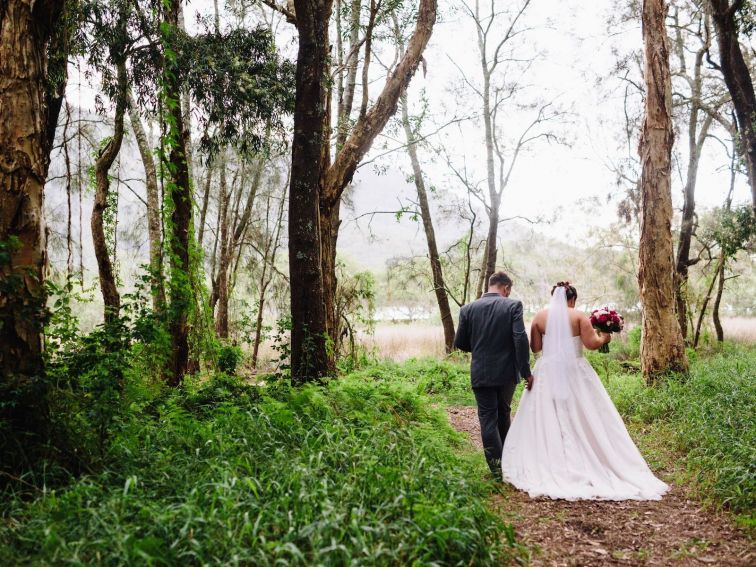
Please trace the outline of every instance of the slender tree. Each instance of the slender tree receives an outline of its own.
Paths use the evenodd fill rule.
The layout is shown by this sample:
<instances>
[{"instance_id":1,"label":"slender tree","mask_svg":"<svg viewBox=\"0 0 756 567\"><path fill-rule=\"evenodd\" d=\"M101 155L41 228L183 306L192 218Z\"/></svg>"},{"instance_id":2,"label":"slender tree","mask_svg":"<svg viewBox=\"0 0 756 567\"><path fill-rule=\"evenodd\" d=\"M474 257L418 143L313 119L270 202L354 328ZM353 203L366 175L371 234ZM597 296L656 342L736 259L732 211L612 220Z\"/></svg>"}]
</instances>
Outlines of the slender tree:
<instances>
[{"instance_id":1,"label":"slender tree","mask_svg":"<svg viewBox=\"0 0 756 567\"><path fill-rule=\"evenodd\" d=\"M756 213L756 96L750 70L744 56L740 41L739 25L737 15L743 13L747 7L752 9L746 0L709 0L708 4L711 10L716 29L721 71L731 96L736 116L740 139L740 148L751 188L753 209Z\"/></svg>"},{"instance_id":2,"label":"slender tree","mask_svg":"<svg viewBox=\"0 0 756 567\"><path fill-rule=\"evenodd\" d=\"M687 121L687 161L684 184L682 217L678 239L675 267L676 283L676 302L677 314L683 338L687 337L687 296L689 268L698 262L698 258L691 258L691 244L696 222L695 195L700 159L713 122L713 115L704 111L707 101L716 98L716 94L706 92L706 78L704 66L705 57L709 49L709 37L703 31L705 27L702 20L708 16L699 11L690 26L680 22L679 10L675 10L673 21L674 42L673 46L677 61L676 75L682 80L683 88L687 87L687 92L682 103L688 112ZM699 42L689 65L687 54L692 50L685 40L690 33Z\"/></svg>"},{"instance_id":3,"label":"slender tree","mask_svg":"<svg viewBox=\"0 0 756 567\"><path fill-rule=\"evenodd\" d=\"M401 120L407 143L407 151L410 158L413 174L412 178L415 186L418 199L418 203L427 243L434 291L444 332L444 345L447 353L452 351L455 332L440 256L424 176L417 149L418 139L409 117L407 96L405 92L400 98Z\"/></svg>"},{"instance_id":4,"label":"slender tree","mask_svg":"<svg viewBox=\"0 0 756 567\"><path fill-rule=\"evenodd\" d=\"M163 310L166 302L163 272L162 249L162 235L160 198L157 171L151 147L133 97L129 94L129 118L145 172L146 200L146 208L148 229L150 278L153 304L153 311L158 312Z\"/></svg>"},{"instance_id":5,"label":"slender tree","mask_svg":"<svg viewBox=\"0 0 756 567\"><path fill-rule=\"evenodd\" d=\"M371 55L371 39L378 12L381 6L380 2L371 2L370 15L365 33L363 70L362 99L358 117L350 133L324 173L319 198L319 210L322 273L326 314L326 330L331 340L336 341L335 334L338 328L335 302L337 285L336 268L337 243L340 224L340 209L342 194L351 181L358 166L376 138L396 111L400 96L405 92L422 59L422 55L431 36L436 17L437 0L421 0L419 6L414 30L400 59L388 76L382 90L372 106L368 106L368 70ZM329 357L329 369L333 371L335 364L334 357ZM324 148L323 155L328 157L328 151Z\"/></svg>"},{"instance_id":6,"label":"slender tree","mask_svg":"<svg viewBox=\"0 0 756 567\"><path fill-rule=\"evenodd\" d=\"M161 157L165 162L165 170L169 173L166 185L166 197L169 201L171 213L167 241L170 258L170 271L169 294L170 299L169 324L172 343L171 370L168 381L170 385L177 386L182 382L188 368L189 356L189 317L193 302L190 250L192 235L192 193L186 149L184 118L181 102L182 86L176 51L179 29L180 0L168 0L164 8L162 34L164 64L161 95L166 107L166 133L165 154Z\"/></svg>"},{"instance_id":7,"label":"slender tree","mask_svg":"<svg viewBox=\"0 0 756 567\"><path fill-rule=\"evenodd\" d=\"M667 7L664 0L644 0L642 10L646 91L644 116L639 149L642 164L641 187L642 198L641 215L641 232L639 248L639 273L640 297L643 311L642 318L643 338L641 352L642 371L646 379L651 383L669 371L686 371L688 365L681 331L675 312L675 299L673 251L671 228L672 214L671 183L671 153L673 142L671 107L671 81L667 33L665 21Z\"/></svg>"},{"instance_id":8,"label":"slender tree","mask_svg":"<svg viewBox=\"0 0 756 567\"><path fill-rule=\"evenodd\" d=\"M118 318L120 307L120 296L117 285L104 225L104 218L106 211L110 205L110 169L120 151L124 134L124 118L126 110L128 88L125 56L121 53L116 63L117 71L117 82L116 107L114 121L114 132L99 152L95 164L95 177L96 181L95 196L91 219L91 227L95 254L97 262L100 286L104 304L104 318L107 323Z\"/></svg>"}]
</instances>

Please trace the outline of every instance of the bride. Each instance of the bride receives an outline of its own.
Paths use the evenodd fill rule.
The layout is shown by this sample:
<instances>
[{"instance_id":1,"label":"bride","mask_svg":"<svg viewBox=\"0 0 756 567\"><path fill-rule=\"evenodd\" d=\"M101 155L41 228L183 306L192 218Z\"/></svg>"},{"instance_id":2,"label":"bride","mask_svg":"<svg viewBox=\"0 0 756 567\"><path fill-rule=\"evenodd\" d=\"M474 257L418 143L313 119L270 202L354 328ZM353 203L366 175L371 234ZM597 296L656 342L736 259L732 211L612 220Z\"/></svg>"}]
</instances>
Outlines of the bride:
<instances>
[{"instance_id":1,"label":"bride","mask_svg":"<svg viewBox=\"0 0 756 567\"><path fill-rule=\"evenodd\" d=\"M503 477L517 488L528 492L530 496L572 500L585 499L620 500L659 500L668 489L666 484L654 476L631 439L617 411L592 367L582 355L583 346L595 350L610 340L610 335L597 334L586 315L574 309L578 291L567 282L561 282L553 287L550 307L536 315L531 328L531 347L534 353L543 352L534 369L535 380L532 389L524 391L515 417L505 441L502 458Z\"/></svg>"}]
</instances>

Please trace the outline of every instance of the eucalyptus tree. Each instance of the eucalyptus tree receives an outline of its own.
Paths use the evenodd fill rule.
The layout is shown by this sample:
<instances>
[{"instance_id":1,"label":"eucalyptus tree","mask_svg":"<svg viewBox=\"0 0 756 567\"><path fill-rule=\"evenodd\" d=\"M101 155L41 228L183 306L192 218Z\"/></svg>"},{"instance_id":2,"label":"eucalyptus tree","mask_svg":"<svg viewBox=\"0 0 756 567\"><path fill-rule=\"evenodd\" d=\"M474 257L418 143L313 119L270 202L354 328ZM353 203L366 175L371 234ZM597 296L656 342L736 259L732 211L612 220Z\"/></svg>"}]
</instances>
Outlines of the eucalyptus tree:
<instances>
[{"instance_id":1,"label":"eucalyptus tree","mask_svg":"<svg viewBox=\"0 0 756 567\"><path fill-rule=\"evenodd\" d=\"M756 8L751 1L744 0L706 0L716 27L719 58L719 67L731 96L736 116L739 135L740 149L751 189L753 209L756 213L756 97L750 68L743 53L744 49L741 45L741 34L744 39L750 35L756 27Z\"/></svg>"},{"instance_id":2,"label":"eucalyptus tree","mask_svg":"<svg viewBox=\"0 0 756 567\"><path fill-rule=\"evenodd\" d=\"M482 135L485 177L481 182L474 167L465 163L460 165L454 156L446 157L448 166L465 189L473 194L485 210L488 220L486 243L477 292L478 297L483 291L484 283L496 269L500 216L503 196L510 183L519 158L537 140L560 141L549 128L549 124L563 115L551 102L531 102L518 106L516 100L519 92L525 88L522 80L508 80L508 75L516 75L522 78L538 56L522 39L528 28L525 19L532 0L521 0L502 8L491 2L485 8L479 0L461 2L461 9L473 26L476 40L475 44L478 70L474 72L455 63L466 91L472 95L478 110L478 119L482 125ZM518 132L504 122L507 106L522 114L533 116L527 125Z\"/></svg>"},{"instance_id":3,"label":"eucalyptus tree","mask_svg":"<svg viewBox=\"0 0 756 567\"><path fill-rule=\"evenodd\" d=\"M643 338L641 348L642 373L650 383L671 371L686 371L688 366L682 334L675 312L674 268L672 235L671 156L673 141L672 114L672 92L667 31L665 21L667 7L665 0L644 0L641 15L644 46L645 78L646 91L643 123L639 148L642 166L641 183L641 234L639 246L639 280L642 315Z\"/></svg>"},{"instance_id":4,"label":"eucalyptus tree","mask_svg":"<svg viewBox=\"0 0 756 567\"><path fill-rule=\"evenodd\" d=\"M199 264L194 260L193 213L193 193L190 180L181 97L183 90L187 90L197 109L198 126L204 134L200 141L200 147L211 156L223 147L233 147L243 155L251 155L265 147L268 134L272 131L283 133L282 119L291 109L293 102L291 88L293 67L279 56L270 31L262 27L251 30L236 28L224 32L208 29L191 37L179 27L177 2L171 2L164 12L162 30L163 57L161 98L167 111L163 158L168 177L166 197L171 215L167 239L171 264L169 290L170 303L169 316L173 353L171 383L178 384L187 370L189 353L189 322L195 308L194 289L200 285ZM227 280L223 280L223 291L227 292ZM235 242L242 237L234 232ZM223 267L227 277L228 263Z\"/></svg>"},{"instance_id":5,"label":"eucalyptus tree","mask_svg":"<svg viewBox=\"0 0 756 567\"><path fill-rule=\"evenodd\" d=\"M350 69L351 59L363 51L362 98L354 119L352 109L345 106L351 78L345 84L338 111L342 127L354 120L347 136L341 130L333 157L330 144L331 114L330 50L329 31L333 5L332 0L294 0L293 8L271 1L267 3L285 15L298 30L298 50L291 180L289 203L289 258L291 282L292 340L292 375L298 383L313 380L335 371L335 358L326 343L336 341L336 248L340 223L341 199L359 164L396 109L399 98L415 72L431 35L436 16L436 0L420 0L415 27L404 55L391 69L380 93L371 106L369 92L373 34L379 19L386 16L392 5L384 6L381 0L371 0L364 33L340 60ZM357 2L352 7L354 23Z\"/></svg>"},{"instance_id":6,"label":"eucalyptus tree","mask_svg":"<svg viewBox=\"0 0 756 567\"><path fill-rule=\"evenodd\" d=\"M52 40L61 32L66 4L63 0L42 0L34 3L22 0L6 0L0 4L0 149L0 394L4 402L0 405L0 419L15 429L26 432L39 432L44 426L46 413L43 350L43 328L46 312L46 244L43 217L43 191L48 172L50 157L65 79L65 64L59 76L49 74L52 69L62 69L56 62L67 61L66 45ZM2 467L11 462L5 455L7 435L0 446Z\"/></svg>"},{"instance_id":7,"label":"eucalyptus tree","mask_svg":"<svg viewBox=\"0 0 756 567\"><path fill-rule=\"evenodd\" d=\"M729 101L720 75L707 68L706 60L711 44L711 23L709 14L690 2L683 2L681 6L675 6L668 19L671 50L672 83L674 90L674 106L682 112L680 118L685 120L684 128L687 156L685 164L682 213L678 239L675 266L676 303L677 315L683 336L687 337L688 321L688 291L689 268L698 262L700 258L691 256L691 247L696 225L696 208L695 195L700 161L704 147L721 120L715 120L715 116L722 116L722 111ZM724 128L731 131L732 125L725 122Z\"/></svg>"},{"instance_id":8,"label":"eucalyptus tree","mask_svg":"<svg viewBox=\"0 0 756 567\"><path fill-rule=\"evenodd\" d=\"M125 0L111 0L107 2L86 2L82 4L83 18L86 24L86 46L84 50L88 64L100 71L104 90L115 103L114 127L112 135L103 140L97 154L94 167L95 175L95 195L91 218L91 228L100 286L104 305L104 320L110 323L119 317L120 299L113 262L116 250L111 250L109 234L114 229L110 222L107 228L105 218L112 218L116 213L110 209L117 200L110 197L110 170L120 151L124 135L124 126L128 103L129 79L127 69L128 57L139 39L139 33L134 30L138 25L134 18L132 4Z\"/></svg>"}]
</instances>

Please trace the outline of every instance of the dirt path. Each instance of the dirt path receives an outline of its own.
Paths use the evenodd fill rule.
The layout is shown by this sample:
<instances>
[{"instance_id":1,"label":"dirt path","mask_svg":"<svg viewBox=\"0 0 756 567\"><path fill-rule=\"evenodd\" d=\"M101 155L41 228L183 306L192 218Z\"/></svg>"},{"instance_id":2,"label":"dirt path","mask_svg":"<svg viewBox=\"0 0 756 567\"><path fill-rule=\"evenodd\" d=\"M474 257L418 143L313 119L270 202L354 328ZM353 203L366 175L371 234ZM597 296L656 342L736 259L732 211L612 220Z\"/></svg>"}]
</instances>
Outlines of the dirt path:
<instances>
[{"instance_id":1,"label":"dirt path","mask_svg":"<svg viewBox=\"0 0 756 567\"><path fill-rule=\"evenodd\" d=\"M672 484L672 491L659 502L597 502L593 501L573 502L545 499L531 499L525 494L505 484L500 493L494 496L494 505L506 521L514 525L518 540L533 549L531 565L567 566L600 565L713 565L725 567L756 565L756 550L753 544L725 515L702 509L700 503L689 497L684 486ZM468 434L472 443L482 450L476 411L473 407L456 406L448 408L450 422L457 429ZM671 479L662 471L659 475L670 484Z\"/></svg>"}]
</instances>

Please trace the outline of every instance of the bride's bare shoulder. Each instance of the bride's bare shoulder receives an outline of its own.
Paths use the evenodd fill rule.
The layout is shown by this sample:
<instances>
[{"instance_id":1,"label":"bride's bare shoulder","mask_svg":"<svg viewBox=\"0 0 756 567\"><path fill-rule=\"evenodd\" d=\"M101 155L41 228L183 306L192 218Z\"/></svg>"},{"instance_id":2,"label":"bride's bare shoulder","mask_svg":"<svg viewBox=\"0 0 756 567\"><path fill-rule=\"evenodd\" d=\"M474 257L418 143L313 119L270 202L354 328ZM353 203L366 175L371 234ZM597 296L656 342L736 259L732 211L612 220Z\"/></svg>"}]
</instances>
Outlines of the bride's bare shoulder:
<instances>
[{"instance_id":1,"label":"bride's bare shoulder","mask_svg":"<svg viewBox=\"0 0 756 567\"><path fill-rule=\"evenodd\" d=\"M537 327L543 333L545 329L545 323L547 319L548 309L542 309L535 314L532 321L532 325Z\"/></svg>"}]
</instances>

